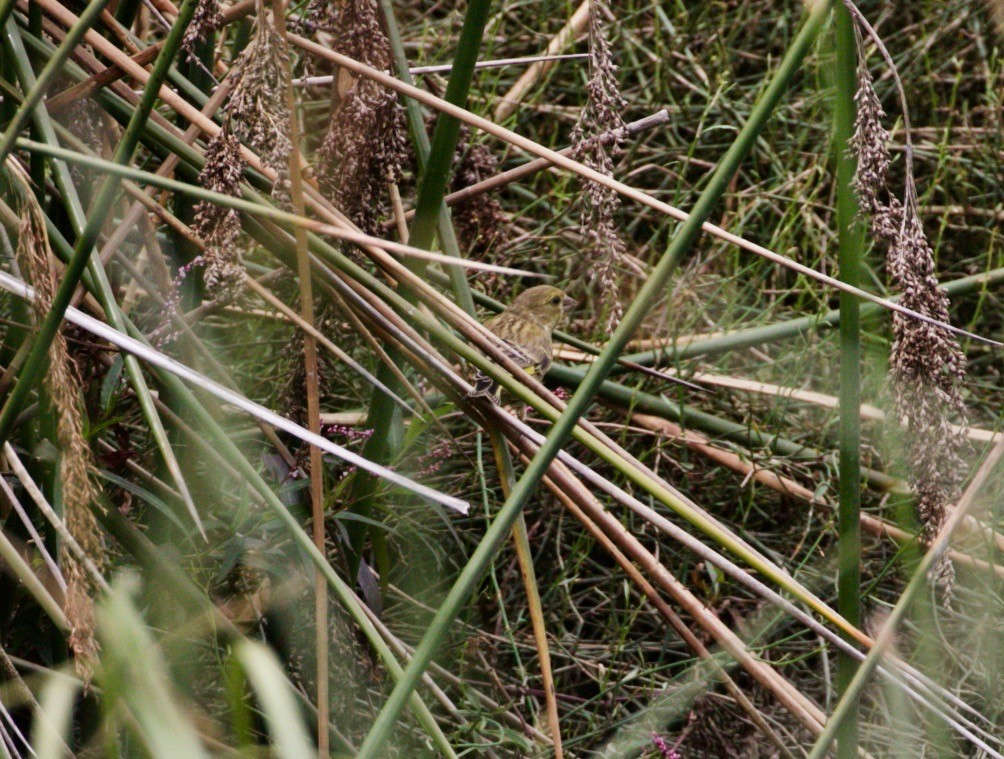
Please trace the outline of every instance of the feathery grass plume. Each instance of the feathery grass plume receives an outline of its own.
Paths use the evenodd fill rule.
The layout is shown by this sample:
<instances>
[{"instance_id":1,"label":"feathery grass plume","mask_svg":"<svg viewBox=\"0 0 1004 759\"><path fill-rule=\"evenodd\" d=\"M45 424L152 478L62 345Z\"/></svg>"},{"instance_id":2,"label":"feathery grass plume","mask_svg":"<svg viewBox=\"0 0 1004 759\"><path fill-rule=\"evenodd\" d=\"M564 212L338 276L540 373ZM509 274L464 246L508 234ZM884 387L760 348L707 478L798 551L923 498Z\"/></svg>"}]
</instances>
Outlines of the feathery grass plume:
<instances>
[{"instance_id":1,"label":"feathery grass plume","mask_svg":"<svg viewBox=\"0 0 1004 759\"><path fill-rule=\"evenodd\" d=\"M911 484L916 494L918 514L926 542L935 538L945 520L947 506L958 496L965 472L963 453L967 446L966 407L961 392L967 359L953 334L895 312L892 325L894 338L890 356L894 412L906 431ZM859 67L855 132L850 143L858 162L854 185L862 210L870 216L872 234L885 245L887 274L902 294L901 305L943 322L949 321L949 300L936 279L934 257L917 212L906 104L895 70L893 75L900 89L907 138L905 199L901 201L887 193L888 171L892 161L889 147L890 135L881 123L883 112L868 71L861 31L872 33L851 3L846 3L858 24ZM945 603L949 604L955 571L947 554L932 569L931 576ZM952 429L952 416L959 420L960 429Z\"/></svg>"},{"instance_id":2,"label":"feathery grass plume","mask_svg":"<svg viewBox=\"0 0 1004 759\"><path fill-rule=\"evenodd\" d=\"M181 316L181 286L186 277L198 267L203 267L203 279L208 295L219 303L230 304L239 302L245 297L243 258L240 241L241 221L238 211L209 201L200 201L195 207L193 230L203 241L204 249L201 254L180 268L172 283L173 289L166 297L167 303L161 314L160 322L150 335L154 345L162 347L174 340L178 334L172 323L173 319ZM198 184L206 189L235 197L241 197L240 184L245 166L241 153L241 144L232 131L228 117L221 130L209 142L205 151L205 163L198 176Z\"/></svg>"},{"instance_id":3,"label":"feathery grass plume","mask_svg":"<svg viewBox=\"0 0 1004 759\"><path fill-rule=\"evenodd\" d=\"M276 172L277 180L273 189L273 198L286 204L289 191L288 162L292 147L289 131L289 117L285 88L291 56L285 39L270 22L264 0L256 0L256 18L252 40L234 63L237 80L227 106L227 112L232 122L234 132L260 155L264 165Z\"/></svg>"},{"instance_id":4,"label":"feathery grass plume","mask_svg":"<svg viewBox=\"0 0 1004 759\"><path fill-rule=\"evenodd\" d=\"M406 153L407 138L403 111L394 92L368 79L351 77L342 71L338 86L334 91L330 125L318 152L317 176L322 187L330 196L333 203L365 232L375 233L377 220L386 207L387 185L399 181ZM341 7L333 27L335 35L332 46L336 51L380 70L389 69L391 60L389 43L377 20L377 6L375 0L347 0Z\"/></svg>"},{"instance_id":5,"label":"feathery grass plume","mask_svg":"<svg viewBox=\"0 0 1004 759\"><path fill-rule=\"evenodd\" d=\"M871 76L865 60L861 55L858 65L857 75L858 85L854 98L856 109L854 132L849 143L857 159L856 172L853 179L853 187L862 211L873 217L883 208L891 156L889 147L890 134L883 125L882 119L885 115L871 81ZM857 35L859 50L861 45L860 35Z\"/></svg>"},{"instance_id":6,"label":"feathery grass plume","mask_svg":"<svg viewBox=\"0 0 1004 759\"><path fill-rule=\"evenodd\" d=\"M338 5L330 0L309 0L302 12L297 14L290 14L287 19L287 29L289 33L312 39L327 48L331 47L332 37L337 33L339 9ZM337 66L326 58L308 51L301 51L300 71L302 77L310 77L334 74ZM310 132L309 121L304 130ZM321 118L326 121L326 115L322 114Z\"/></svg>"},{"instance_id":7,"label":"feathery grass plume","mask_svg":"<svg viewBox=\"0 0 1004 759\"><path fill-rule=\"evenodd\" d=\"M297 26L306 32L311 33L321 31L329 34L337 32L340 13L339 5L328 0L310 0L307 5L305 11L299 19L290 21L290 28Z\"/></svg>"},{"instance_id":8,"label":"feathery grass plume","mask_svg":"<svg viewBox=\"0 0 1004 759\"><path fill-rule=\"evenodd\" d=\"M894 408L899 419L906 427L911 467L911 481L916 493L923 538L928 542L936 537L947 516L946 509L959 495L966 468L962 455L967 446L966 407L961 392L966 370L966 357L953 334L897 313L893 317L893 343L891 351ZM935 278L933 253L912 203L907 206L905 222L897 238L887 249L887 271L902 293L901 305L941 321L949 321L949 299ZM947 555L932 568L932 577L946 602L950 599L955 571ZM960 427L957 431L951 424L952 415L960 421Z\"/></svg>"},{"instance_id":9,"label":"feathery grass plume","mask_svg":"<svg viewBox=\"0 0 1004 759\"><path fill-rule=\"evenodd\" d=\"M194 230L205 242L205 250L197 260L205 266L204 279L208 292L214 299L226 303L238 300L243 293L243 267L239 238L241 230L240 214L234 209L225 207L209 201L200 201L195 208ZM244 165L240 150L240 143L232 132L228 121L208 145L205 154L205 164L197 180L205 189L235 197L241 197L240 186Z\"/></svg>"},{"instance_id":10,"label":"feathery grass plume","mask_svg":"<svg viewBox=\"0 0 1004 759\"><path fill-rule=\"evenodd\" d=\"M183 49L191 51L198 42L208 40L211 34L222 26L223 20L222 11L219 0L199 0L196 10L183 39Z\"/></svg>"},{"instance_id":11,"label":"feathery grass plume","mask_svg":"<svg viewBox=\"0 0 1004 759\"><path fill-rule=\"evenodd\" d=\"M598 1L590 3L589 19L590 77L586 85L587 101L572 132L573 156L591 168L612 177L613 159L620 153L623 142L622 134L612 140L600 138L606 132L623 129L625 125L622 116L627 105L619 91L609 44L601 22L605 7ZM617 289L617 271L624 258L626 246L619 236L614 219L621 202L616 191L590 181L584 189L580 219L580 225L588 247L581 263L588 268L590 281L597 282L603 305L596 314L606 316L605 330L609 332L618 324L623 313L623 307Z\"/></svg>"},{"instance_id":12,"label":"feathery grass plume","mask_svg":"<svg viewBox=\"0 0 1004 759\"><path fill-rule=\"evenodd\" d=\"M90 477L92 454L84 435L79 393L81 382L76 365L70 357L64 332L61 328L56 333L49 350L50 366L44 381L57 416L57 437L60 451L59 470L65 506L65 522L68 530L100 572L105 567L105 547L92 508L97 505L97 491ZM19 179L24 191L17 247L17 255L21 266L28 274L36 294L32 306L33 318L38 325L50 310L56 287L49 261L51 254L44 218L25 177L19 167L10 173ZM60 562L67 585L64 610L70 625L70 646L74 653L76 671L88 683L92 677L98 648L95 632L94 606L91 594L95 589L85 567L63 543L60 549ZM8 167L16 166L15 162L8 160Z\"/></svg>"},{"instance_id":13,"label":"feathery grass plume","mask_svg":"<svg viewBox=\"0 0 1004 759\"><path fill-rule=\"evenodd\" d=\"M492 248L504 246L513 236L510 222L495 195L491 193L482 193L453 206L452 215L458 236L468 256L483 259ZM453 172L450 191L456 192L498 174L498 160L488 146L482 143L471 143L471 130L465 125L461 127L453 162Z\"/></svg>"},{"instance_id":14,"label":"feathery grass plume","mask_svg":"<svg viewBox=\"0 0 1004 759\"><path fill-rule=\"evenodd\" d=\"M110 159L114 155L116 142L121 134L121 129L117 123L112 120L93 97L80 97L56 112L55 119L72 135L102 158ZM68 162L67 166L85 208L89 204L93 193L100 184L103 175L98 171L73 162ZM58 86L62 90L72 86L77 83L70 78L58 77Z\"/></svg>"}]
</instances>

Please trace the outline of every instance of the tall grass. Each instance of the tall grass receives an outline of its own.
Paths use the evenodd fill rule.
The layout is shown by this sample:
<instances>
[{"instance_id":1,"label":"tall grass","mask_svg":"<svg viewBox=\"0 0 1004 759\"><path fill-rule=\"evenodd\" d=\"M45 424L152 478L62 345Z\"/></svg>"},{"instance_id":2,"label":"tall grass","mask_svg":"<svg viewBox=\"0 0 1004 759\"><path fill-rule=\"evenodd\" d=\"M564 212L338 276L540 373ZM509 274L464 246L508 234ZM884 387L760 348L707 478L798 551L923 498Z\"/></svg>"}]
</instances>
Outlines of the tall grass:
<instances>
[{"instance_id":1,"label":"tall grass","mask_svg":"<svg viewBox=\"0 0 1004 759\"><path fill-rule=\"evenodd\" d=\"M1001 296L1004 277L1000 39L988 5L970 0L904 5L618 2L471 3L463 7L354 0L341 3L96 2L79 9L56 0L1 2L0 427L2 467L0 744L4 755L202 756L267 752L279 756L1004 756L1001 637ZM553 281L582 304L555 336L562 348L547 378L528 377L480 323L526 286ZM872 133L890 135L854 172L860 60L873 83ZM601 261L592 256L580 196L603 197L604 233L619 252ZM625 111L593 125L596 55L605 60L603 85ZM595 59L476 64L585 48L591 11ZM469 398L471 372L484 371L505 389L504 406ZM944 373L917 371L909 351L926 340ZM473 165L518 171L457 188ZM59 474L83 460L90 483L81 490ZM877 166L883 188L862 201L863 174ZM943 457L919 445L918 428L941 435ZM97 539L82 536L80 492L86 496ZM92 606L73 601L83 571ZM901 225L881 225L902 200ZM948 597L945 567L958 574Z\"/></svg>"}]
</instances>

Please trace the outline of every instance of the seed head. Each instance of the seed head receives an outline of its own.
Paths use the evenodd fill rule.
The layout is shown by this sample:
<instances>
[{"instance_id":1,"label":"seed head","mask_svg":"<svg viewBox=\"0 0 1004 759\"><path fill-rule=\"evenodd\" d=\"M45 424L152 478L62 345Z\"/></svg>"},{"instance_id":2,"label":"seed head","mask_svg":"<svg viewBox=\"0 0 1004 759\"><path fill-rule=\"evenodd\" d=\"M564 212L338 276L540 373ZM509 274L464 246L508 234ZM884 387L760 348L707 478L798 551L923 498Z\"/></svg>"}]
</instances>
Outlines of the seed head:
<instances>
[{"instance_id":1,"label":"seed head","mask_svg":"<svg viewBox=\"0 0 1004 759\"><path fill-rule=\"evenodd\" d=\"M609 45L601 21L603 7L599 1L590 4L589 31L590 57L590 78L586 86L587 102L572 133L573 156L598 172L612 177L613 156L619 154L623 138L623 131L612 139L605 134L613 130L623 130L624 122L622 117L626 104L619 90ZM605 330L610 331L618 324L622 314L622 306L617 287L617 272L624 260L626 248L618 233L614 218L620 206L620 199L612 189L589 181L584 189L579 225L586 242L583 261L588 270L588 278L597 283L601 296L606 316Z\"/></svg>"},{"instance_id":2,"label":"seed head","mask_svg":"<svg viewBox=\"0 0 1004 759\"><path fill-rule=\"evenodd\" d=\"M890 135L881 122L885 115L874 89L866 62L862 60L858 67L858 87L855 95L856 115L850 146L857 158L857 166L853 185L861 207L867 213L874 214L881 209L886 191L891 156L889 147Z\"/></svg>"},{"instance_id":3,"label":"seed head","mask_svg":"<svg viewBox=\"0 0 1004 759\"><path fill-rule=\"evenodd\" d=\"M290 53L285 39L270 22L263 0L257 0L257 14L252 40L235 62L233 68L237 78L227 108L234 132L259 154L264 165L276 172L277 180L273 190L273 197L285 201L288 197L288 163L292 148L289 132L289 118L285 88L289 69Z\"/></svg>"},{"instance_id":4,"label":"seed head","mask_svg":"<svg viewBox=\"0 0 1004 759\"><path fill-rule=\"evenodd\" d=\"M339 91L333 91L332 113L328 131L318 151L317 177L337 207L366 232L376 232L376 221L386 205L387 185L399 181L407 148L404 114L394 93L369 80L345 77ZM337 51L379 69L388 69L391 59L388 41L377 20L377 8L374 0L348 0L339 11L334 46Z\"/></svg>"},{"instance_id":5,"label":"seed head","mask_svg":"<svg viewBox=\"0 0 1004 759\"><path fill-rule=\"evenodd\" d=\"M195 12L183 39L183 49L191 51L198 42L208 40L213 32L220 28L223 23L223 16L219 0L199 0Z\"/></svg>"},{"instance_id":6,"label":"seed head","mask_svg":"<svg viewBox=\"0 0 1004 759\"><path fill-rule=\"evenodd\" d=\"M210 295L218 301L229 303L243 296L243 270L240 240L241 225L239 213L234 209L225 207L209 201L200 201L195 208L194 229L204 241L205 249L199 260L205 267L204 280ZM199 184L206 189L235 197L241 197L240 184L244 166L240 151L240 143L230 130L228 123L210 142L205 153L205 164L199 175Z\"/></svg>"},{"instance_id":7,"label":"seed head","mask_svg":"<svg viewBox=\"0 0 1004 759\"><path fill-rule=\"evenodd\" d=\"M911 484L915 492L923 539L934 540L944 522L948 505L957 497L966 470L962 455L966 448L966 409L961 390L965 374L965 355L952 334L930 324L897 313L893 315L893 343L890 357L893 405L898 420L906 429ZM855 132L850 144L858 162L854 186L862 210L870 216L872 233L886 248L886 267L890 280L901 293L901 305L940 321L949 321L949 302L936 277L934 256L916 209L916 193L909 156L909 129L907 146L906 187L902 202L888 192L888 171L891 163L890 136L882 123L883 112L869 76L861 33L873 34L854 8L851 13L858 25L859 65ZM948 604L955 572L946 554L932 570L932 579ZM954 416L963 432L956 431L951 422Z\"/></svg>"},{"instance_id":8,"label":"seed head","mask_svg":"<svg viewBox=\"0 0 1004 759\"><path fill-rule=\"evenodd\" d=\"M44 382L56 413L57 439L60 451L60 479L63 486L66 528L100 572L105 564L105 546L92 509L97 505L97 491L91 479L92 455L85 437L80 400L81 382L77 368L70 356L64 332L61 328L54 337L49 350L49 367ZM17 167L10 172L22 186L25 201L22 207L17 249L18 258L36 290L31 312L36 323L40 323L50 309L55 292L55 281L50 264L51 252L43 216L20 167L8 160L8 167ZM70 645L75 655L75 665L80 676L89 683L98 649L95 631L92 579L74 553L64 544L60 550L60 562L67 584L65 612L70 624Z\"/></svg>"},{"instance_id":9,"label":"seed head","mask_svg":"<svg viewBox=\"0 0 1004 759\"><path fill-rule=\"evenodd\" d=\"M513 236L510 222L496 197L490 193L483 193L452 206L453 219L461 243L467 255L483 259L492 248L504 246ZM498 161L488 146L482 143L471 143L470 129L462 125L459 136L453 164L452 191L457 191L476 184L498 173Z\"/></svg>"}]
</instances>

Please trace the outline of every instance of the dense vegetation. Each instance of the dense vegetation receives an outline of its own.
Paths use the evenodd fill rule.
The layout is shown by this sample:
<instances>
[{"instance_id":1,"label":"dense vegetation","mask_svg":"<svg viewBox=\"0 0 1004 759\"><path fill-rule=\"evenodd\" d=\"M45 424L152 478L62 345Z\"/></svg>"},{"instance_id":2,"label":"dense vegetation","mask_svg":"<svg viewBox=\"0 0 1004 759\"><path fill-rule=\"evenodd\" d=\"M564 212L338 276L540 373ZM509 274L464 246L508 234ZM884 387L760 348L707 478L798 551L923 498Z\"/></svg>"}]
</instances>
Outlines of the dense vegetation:
<instances>
[{"instance_id":1,"label":"dense vegetation","mask_svg":"<svg viewBox=\"0 0 1004 759\"><path fill-rule=\"evenodd\" d=\"M240 755L720 757L1004 756L1004 488L1001 344L1004 321L1004 6L979 0L781 4L761 0L456 3L170 0L0 0L0 154L0 427L1 431L0 742L5 756ZM555 336L555 360L542 384L479 323L543 281L578 301ZM467 395L477 370L504 387L500 404ZM531 164L505 183L490 178Z\"/></svg>"}]
</instances>

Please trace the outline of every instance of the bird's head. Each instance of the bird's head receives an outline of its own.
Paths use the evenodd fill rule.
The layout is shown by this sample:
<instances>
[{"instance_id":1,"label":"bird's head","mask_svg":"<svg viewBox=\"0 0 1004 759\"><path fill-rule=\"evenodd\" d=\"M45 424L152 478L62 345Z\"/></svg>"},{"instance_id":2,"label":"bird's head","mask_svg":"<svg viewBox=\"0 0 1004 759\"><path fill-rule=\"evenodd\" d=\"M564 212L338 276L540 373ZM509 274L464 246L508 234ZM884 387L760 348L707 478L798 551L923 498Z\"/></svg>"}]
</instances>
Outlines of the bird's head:
<instances>
[{"instance_id":1,"label":"bird's head","mask_svg":"<svg viewBox=\"0 0 1004 759\"><path fill-rule=\"evenodd\" d=\"M560 289L549 285L539 285L522 292L510 305L509 309L516 312L531 315L541 323L551 329L555 328L561 321L566 313L578 303L568 296Z\"/></svg>"}]
</instances>

